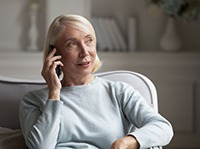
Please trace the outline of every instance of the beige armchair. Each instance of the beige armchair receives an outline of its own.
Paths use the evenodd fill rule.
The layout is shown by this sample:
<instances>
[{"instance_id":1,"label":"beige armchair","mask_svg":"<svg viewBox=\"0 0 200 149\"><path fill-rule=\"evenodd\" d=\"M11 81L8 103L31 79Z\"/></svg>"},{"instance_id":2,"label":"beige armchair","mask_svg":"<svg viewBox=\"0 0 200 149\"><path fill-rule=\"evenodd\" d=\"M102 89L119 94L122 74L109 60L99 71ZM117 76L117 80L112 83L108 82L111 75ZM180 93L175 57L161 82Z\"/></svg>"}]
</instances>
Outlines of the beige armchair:
<instances>
[{"instance_id":1,"label":"beige armchair","mask_svg":"<svg viewBox=\"0 0 200 149\"><path fill-rule=\"evenodd\" d=\"M36 89L42 88L46 85L44 81L26 80L17 79L0 76L0 128L5 128L10 130L20 130L19 118L18 113L19 102L22 98L25 93ZM141 74L131 71L125 71L119 70L121 71L113 71L98 73L95 74L96 76L108 79L114 81L123 81L128 83L131 85L140 92L155 111L158 111L157 96L156 88L155 87L153 83L145 76ZM20 136L19 131L17 131L18 136ZM0 139L2 139L1 134L0 135ZM0 133L4 131L0 130ZM23 143L20 145L24 145ZM4 138L5 140L5 135Z\"/></svg>"}]
</instances>

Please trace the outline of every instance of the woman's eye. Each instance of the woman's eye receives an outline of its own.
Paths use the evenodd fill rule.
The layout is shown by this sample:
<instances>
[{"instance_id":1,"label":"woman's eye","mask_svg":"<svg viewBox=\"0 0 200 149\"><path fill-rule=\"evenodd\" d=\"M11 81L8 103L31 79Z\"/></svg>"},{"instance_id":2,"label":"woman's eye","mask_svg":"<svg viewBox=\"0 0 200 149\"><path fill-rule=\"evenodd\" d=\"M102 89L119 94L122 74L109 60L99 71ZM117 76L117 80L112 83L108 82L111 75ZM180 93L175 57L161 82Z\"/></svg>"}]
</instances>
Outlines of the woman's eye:
<instances>
[{"instance_id":1,"label":"woman's eye","mask_svg":"<svg viewBox=\"0 0 200 149\"><path fill-rule=\"evenodd\" d=\"M78 45L77 44L76 42L70 42L66 45L70 48L72 48Z\"/></svg>"},{"instance_id":2,"label":"woman's eye","mask_svg":"<svg viewBox=\"0 0 200 149\"><path fill-rule=\"evenodd\" d=\"M86 41L86 44L90 44L94 41L93 40L92 38L88 38Z\"/></svg>"}]
</instances>

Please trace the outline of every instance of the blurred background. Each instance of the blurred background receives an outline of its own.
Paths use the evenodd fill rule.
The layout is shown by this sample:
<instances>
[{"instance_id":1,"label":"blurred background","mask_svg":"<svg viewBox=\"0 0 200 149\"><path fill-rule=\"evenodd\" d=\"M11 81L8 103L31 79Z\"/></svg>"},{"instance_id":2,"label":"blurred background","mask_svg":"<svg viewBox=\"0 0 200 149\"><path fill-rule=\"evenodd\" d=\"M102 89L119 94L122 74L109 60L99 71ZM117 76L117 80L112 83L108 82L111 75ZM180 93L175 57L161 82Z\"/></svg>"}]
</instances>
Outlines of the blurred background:
<instances>
[{"instance_id":1,"label":"blurred background","mask_svg":"<svg viewBox=\"0 0 200 149\"><path fill-rule=\"evenodd\" d=\"M91 21L97 32L99 58L103 61L103 67L98 71L121 70L129 70L139 72L149 77L157 87L159 99L159 112L172 122L175 132L175 136L171 143L165 148L170 149L200 149L200 143L200 76L200 19L194 17L199 14L200 7L198 4L199 0L189 0L197 5L186 4L181 7L181 0L160 0L167 2L161 5L159 0L14 0L0 0L0 75L22 79L43 79L40 75L42 64L42 53L45 35L49 25L54 18L59 15L65 13L71 13L83 15ZM192 11L188 14L187 8Z\"/></svg>"},{"instance_id":2,"label":"blurred background","mask_svg":"<svg viewBox=\"0 0 200 149\"><path fill-rule=\"evenodd\" d=\"M131 17L135 18L137 22L137 51L160 51L159 41L162 35L165 30L168 16L155 11L156 11L156 7L153 14L149 13L149 9L148 0L126 0L122 2L121 0L103 0L99 1L95 0L72 1L68 0L61 0L57 1L49 0L45 0L41 1L37 0L17 0L13 1L9 0L1 0L0 13L1 24L0 29L1 36L0 45L0 49L15 50L17 49L26 51L29 44L30 40L28 35L31 27L31 16L35 15L37 16L35 22L38 37L37 40L38 51L42 49L45 33L47 28L54 17L62 13L73 13L80 14L85 16L89 19L95 17L114 18L123 36L126 41L128 40L128 22ZM176 23L177 32L179 32L183 44L182 51L199 51L200 47L199 37L200 33L199 26L200 20L190 22L190 23L185 22L183 19L177 18Z\"/></svg>"}]
</instances>

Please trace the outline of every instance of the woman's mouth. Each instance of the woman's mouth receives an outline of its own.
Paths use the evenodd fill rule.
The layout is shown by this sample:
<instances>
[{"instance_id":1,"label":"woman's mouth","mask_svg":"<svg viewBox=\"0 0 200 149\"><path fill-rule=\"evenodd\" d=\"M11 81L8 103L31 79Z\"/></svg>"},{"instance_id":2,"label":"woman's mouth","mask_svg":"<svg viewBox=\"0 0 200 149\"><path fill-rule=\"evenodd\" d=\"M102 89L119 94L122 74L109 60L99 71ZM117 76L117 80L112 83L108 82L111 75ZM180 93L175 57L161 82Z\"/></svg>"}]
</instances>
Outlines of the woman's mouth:
<instances>
[{"instance_id":1,"label":"woman's mouth","mask_svg":"<svg viewBox=\"0 0 200 149\"><path fill-rule=\"evenodd\" d=\"M88 67L89 66L91 62L81 62L83 63L79 63L78 65L84 67Z\"/></svg>"}]
</instances>

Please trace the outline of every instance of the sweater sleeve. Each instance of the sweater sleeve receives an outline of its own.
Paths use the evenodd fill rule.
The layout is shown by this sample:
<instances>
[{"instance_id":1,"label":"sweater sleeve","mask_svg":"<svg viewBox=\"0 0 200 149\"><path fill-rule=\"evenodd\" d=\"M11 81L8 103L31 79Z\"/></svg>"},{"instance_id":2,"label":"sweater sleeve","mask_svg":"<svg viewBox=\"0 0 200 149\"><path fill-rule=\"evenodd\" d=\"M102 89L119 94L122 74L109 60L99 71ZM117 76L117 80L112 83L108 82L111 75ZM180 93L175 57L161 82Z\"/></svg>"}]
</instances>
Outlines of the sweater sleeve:
<instances>
[{"instance_id":1,"label":"sweater sleeve","mask_svg":"<svg viewBox=\"0 0 200 149\"><path fill-rule=\"evenodd\" d=\"M48 146L49 149L54 149L56 145L59 131L60 117L61 108L63 103L60 101L54 101L49 99L45 100L40 100L41 97L39 97L30 93L26 95L25 95L23 99L21 100L20 105L19 112L21 128L27 145L30 149L44 149Z\"/></svg>"},{"instance_id":2,"label":"sweater sleeve","mask_svg":"<svg viewBox=\"0 0 200 149\"><path fill-rule=\"evenodd\" d=\"M171 140L173 136L173 132L172 127L168 120L167 120L162 116L151 108L140 94L139 92L135 90L130 86L129 86L121 93L122 105L123 111L127 118L131 123L137 127L137 129L133 131L128 134L134 136L138 141L140 145L140 148L148 148L158 146L164 146L168 144Z\"/></svg>"}]
</instances>

